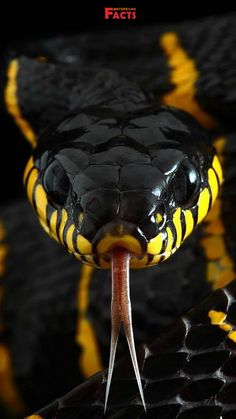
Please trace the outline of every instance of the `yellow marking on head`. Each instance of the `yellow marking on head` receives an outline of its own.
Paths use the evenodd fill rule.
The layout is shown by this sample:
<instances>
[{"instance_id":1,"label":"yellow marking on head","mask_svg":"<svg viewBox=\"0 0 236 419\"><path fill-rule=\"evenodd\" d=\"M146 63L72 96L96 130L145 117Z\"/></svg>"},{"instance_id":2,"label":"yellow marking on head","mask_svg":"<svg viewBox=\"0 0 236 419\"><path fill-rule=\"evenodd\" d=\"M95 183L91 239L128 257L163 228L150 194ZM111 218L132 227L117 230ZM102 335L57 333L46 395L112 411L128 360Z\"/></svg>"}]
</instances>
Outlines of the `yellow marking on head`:
<instances>
[{"instance_id":1,"label":"yellow marking on head","mask_svg":"<svg viewBox=\"0 0 236 419\"><path fill-rule=\"evenodd\" d=\"M35 147L37 142L36 136L32 128L26 119L22 116L18 100L18 91L17 80L19 72L19 62L16 58L10 62L7 71L7 81L5 91L5 101L7 110L12 116L23 134L33 147Z\"/></svg>"},{"instance_id":2,"label":"yellow marking on head","mask_svg":"<svg viewBox=\"0 0 236 419\"><path fill-rule=\"evenodd\" d=\"M161 224L163 221L163 215L159 213L156 214L156 219L157 223Z\"/></svg>"},{"instance_id":3,"label":"yellow marking on head","mask_svg":"<svg viewBox=\"0 0 236 419\"><path fill-rule=\"evenodd\" d=\"M173 234L170 228L171 227L167 227L166 229L167 235L167 244L165 249L165 253L167 253L172 250L173 242Z\"/></svg>"},{"instance_id":4,"label":"yellow marking on head","mask_svg":"<svg viewBox=\"0 0 236 419\"><path fill-rule=\"evenodd\" d=\"M208 181L211 191L212 200L212 204L213 204L218 194L219 189L218 184L217 178L215 172L212 168L209 168L208 173Z\"/></svg>"},{"instance_id":5,"label":"yellow marking on head","mask_svg":"<svg viewBox=\"0 0 236 419\"><path fill-rule=\"evenodd\" d=\"M194 228L194 221L192 213L190 210L185 210L183 211L185 218L186 229L185 233L184 238L185 239L190 235Z\"/></svg>"},{"instance_id":6,"label":"yellow marking on head","mask_svg":"<svg viewBox=\"0 0 236 419\"><path fill-rule=\"evenodd\" d=\"M61 220L59 228L59 239L62 244L63 242L63 237L64 229L68 220L68 216L67 212L63 207L61 214Z\"/></svg>"},{"instance_id":7,"label":"yellow marking on head","mask_svg":"<svg viewBox=\"0 0 236 419\"><path fill-rule=\"evenodd\" d=\"M92 244L83 236L79 234L76 241L78 250L82 255L84 254L88 254L92 253Z\"/></svg>"},{"instance_id":8,"label":"yellow marking on head","mask_svg":"<svg viewBox=\"0 0 236 419\"><path fill-rule=\"evenodd\" d=\"M172 91L164 95L162 102L167 105L175 106L186 111L191 114L206 128L210 129L217 125L214 118L202 109L196 99L196 85L199 78L199 74L194 59L190 58L181 45L178 35L174 32L164 33L160 38L160 44L167 57L170 70L170 81L175 86Z\"/></svg>"},{"instance_id":9,"label":"yellow marking on head","mask_svg":"<svg viewBox=\"0 0 236 419\"><path fill-rule=\"evenodd\" d=\"M147 252L152 255L159 255L161 252L163 246L163 242L167 236L162 233L159 233L155 238L151 239L149 243L148 244L147 248Z\"/></svg>"},{"instance_id":10,"label":"yellow marking on head","mask_svg":"<svg viewBox=\"0 0 236 419\"><path fill-rule=\"evenodd\" d=\"M32 206L33 204L33 198L34 190L38 177L38 171L35 167L31 172L28 178L27 184L26 186L26 190L28 198Z\"/></svg>"},{"instance_id":11,"label":"yellow marking on head","mask_svg":"<svg viewBox=\"0 0 236 419\"><path fill-rule=\"evenodd\" d=\"M79 282L78 295L77 301L78 307L78 320L76 338L76 343L80 346L82 351L79 360L80 369L85 377L89 377L99 371L103 369L100 355L95 333L92 325L87 317L87 313L89 302L89 289L93 272L93 268L87 265L82 265L81 270L81 274Z\"/></svg>"},{"instance_id":12,"label":"yellow marking on head","mask_svg":"<svg viewBox=\"0 0 236 419\"><path fill-rule=\"evenodd\" d=\"M81 212L79 215L78 220L80 224L81 224L84 218L84 213Z\"/></svg>"},{"instance_id":13,"label":"yellow marking on head","mask_svg":"<svg viewBox=\"0 0 236 419\"><path fill-rule=\"evenodd\" d=\"M200 193L199 198L197 203L198 207L198 218L197 223L199 223L204 219L207 214L209 209L210 199L210 194L208 188L204 188Z\"/></svg>"},{"instance_id":14,"label":"yellow marking on head","mask_svg":"<svg viewBox=\"0 0 236 419\"><path fill-rule=\"evenodd\" d=\"M85 255L84 257L87 263L94 266L94 261L93 256L89 255Z\"/></svg>"},{"instance_id":15,"label":"yellow marking on head","mask_svg":"<svg viewBox=\"0 0 236 419\"><path fill-rule=\"evenodd\" d=\"M33 157L30 157L30 158L27 163L24 171L23 179L23 183L25 184L27 177L31 169L33 168L34 164Z\"/></svg>"},{"instance_id":16,"label":"yellow marking on head","mask_svg":"<svg viewBox=\"0 0 236 419\"><path fill-rule=\"evenodd\" d=\"M50 229L49 227L49 233L52 238L59 242L59 237L58 237L56 228L57 224L58 211L56 210L51 214L49 222Z\"/></svg>"},{"instance_id":17,"label":"yellow marking on head","mask_svg":"<svg viewBox=\"0 0 236 419\"><path fill-rule=\"evenodd\" d=\"M217 325L223 330L229 332L228 334L228 338L234 340L236 343L236 331L233 330L233 326L225 321L226 317L227 317L226 313L219 311L214 310L210 310L208 313L208 317L210 318L212 326L213 325Z\"/></svg>"},{"instance_id":18,"label":"yellow marking on head","mask_svg":"<svg viewBox=\"0 0 236 419\"><path fill-rule=\"evenodd\" d=\"M38 215L41 220L45 223L46 223L46 212L48 201L47 196L42 185L40 184L38 184L35 189L34 199L37 210Z\"/></svg>"},{"instance_id":19,"label":"yellow marking on head","mask_svg":"<svg viewBox=\"0 0 236 419\"><path fill-rule=\"evenodd\" d=\"M219 160L217 156L214 156L212 166L217 174L218 177L221 184L223 181L223 173L221 165ZM216 144L215 145L216 147Z\"/></svg>"},{"instance_id":20,"label":"yellow marking on head","mask_svg":"<svg viewBox=\"0 0 236 419\"><path fill-rule=\"evenodd\" d=\"M182 241L182 230L181 215L181 210L179 207L174 213L173 218L173 222L176 232L176 241L175 246L178 248L180 245Z\"/></svg>"},{"instance_id":21,"label":"yellow marking on head","mask_svg":"<svg viewBox=\"0 0 236 419\"><path fill-rule=\"evenodd\" d=\"M142 249L140 244L138 240L135 238L129 235L125 234L123 236L119 237L108 234L105 237L100 240L97 246L97 251L99 255L102 254L109 252L112 248L117 247L122 247L137 255L141 255L142 253Z\"/></svg>"},{"instance_id":22,"label":"yellow marking on head","mask_svg":"<svg viewBox=\"0 0 236 419\"><path fill-rule=\"evenodd\" d=\"M66 242L68 249L72 251L73 252L75 251L73 243L73 236L75 229L75 225L73 224L71 225L70 226L67 231L66 238Z\"/></svg>"}]
</instances>

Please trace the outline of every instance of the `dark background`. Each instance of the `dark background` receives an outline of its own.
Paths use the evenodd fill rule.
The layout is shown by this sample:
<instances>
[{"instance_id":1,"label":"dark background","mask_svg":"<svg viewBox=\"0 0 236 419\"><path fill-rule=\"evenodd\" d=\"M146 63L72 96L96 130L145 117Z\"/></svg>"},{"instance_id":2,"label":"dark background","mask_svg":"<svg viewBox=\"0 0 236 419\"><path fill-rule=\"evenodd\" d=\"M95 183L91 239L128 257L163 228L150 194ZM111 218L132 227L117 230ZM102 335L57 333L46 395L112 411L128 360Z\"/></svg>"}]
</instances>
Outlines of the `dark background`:
<instances>
[{"instance_id":1,"label":"dark background","mask_svg":"<svg viewBox=\"0 0 236 419\"><path fill-rule=\"evenodd\" d=\"M68 34L94 30L101 30L105 28L117 28L129 25L139 25L152 23L175 22L188 19L197 19L208 15L229 13L234 10L221 6L207 10L202 6L198 6L196 2L190 2L188 8L176 4L177 10L168 2L156 2L156 8L154 8L150 1L130 1L126 0L112 1L107 0L93 2L89 1L83 2L79 1L71 3L65 0L53 5L35 1L28 5L10 3L1 8L0 43L0 63L4 58L5 52L8 46L16 40L23 43L29 39L60 34ZM23 195L22 175L26 161L30 153L30 148L10 118L1 109L0 114L0 203L4 203ZM138 17L136 21L105 21L103 17L104 13L104 7L137 7L137 13Z\"/></svg>"}]
</instances>

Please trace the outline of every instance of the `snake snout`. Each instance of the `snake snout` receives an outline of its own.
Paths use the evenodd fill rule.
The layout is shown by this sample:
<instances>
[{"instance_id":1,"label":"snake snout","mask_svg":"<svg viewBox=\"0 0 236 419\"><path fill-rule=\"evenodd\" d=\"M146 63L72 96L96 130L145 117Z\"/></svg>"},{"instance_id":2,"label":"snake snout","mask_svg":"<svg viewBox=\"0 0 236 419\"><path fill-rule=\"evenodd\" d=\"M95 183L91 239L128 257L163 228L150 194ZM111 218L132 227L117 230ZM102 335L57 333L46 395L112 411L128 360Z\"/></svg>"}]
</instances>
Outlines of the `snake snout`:
<instances>
[{"instance_id":1,"label":"snake snout","mask_svg":"<svg viewBox=\"0 0 236 419\"><path fill-rule=\"evenodd\" d=\"M142 232L135 224L118 219L110 222L103 225L98 231L93 240L93 246L95 250L98 255L102 255L111 252L111 250L115 248L120 247L127 250L132 254L136 256L140 256L146 252L147 248L147 244Z\"/></svg>"}]
</instances>

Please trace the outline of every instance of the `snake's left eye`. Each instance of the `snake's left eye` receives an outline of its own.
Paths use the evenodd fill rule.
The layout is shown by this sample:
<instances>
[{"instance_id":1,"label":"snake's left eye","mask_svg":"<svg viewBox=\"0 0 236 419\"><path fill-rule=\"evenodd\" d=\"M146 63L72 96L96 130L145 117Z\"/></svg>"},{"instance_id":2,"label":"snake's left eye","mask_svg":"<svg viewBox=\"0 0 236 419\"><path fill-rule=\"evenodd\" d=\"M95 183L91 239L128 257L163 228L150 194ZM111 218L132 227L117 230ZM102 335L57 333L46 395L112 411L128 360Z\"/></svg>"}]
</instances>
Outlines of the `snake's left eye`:
<instances>
[{"instance_id":1,"label":"snake's left eye","mask_svg":"<svg viewBox=\"0 0 236 419\"><path fill-rule=\"evenodd\" d=\"M194 205L198 196L199 191L200 187L200 175L197 169L189 162L183 162L179 167L173 178L171 182L171 191L173 195L174 200L177 205L187 208Z\"/></svg>"},{"instance_id":2,"label":"snake's left eye","mask_svg":"<svg viewBox=\"0 0 236 419\"><path fill-rule=\"evenodd\" d=\"M64 169L58 161L54 160L47 168L44 173L43 178L43 186L49 198L56 204L60 205L64 205L67 199L70 186L70 181Z\"/></svg>"}]
</instances>

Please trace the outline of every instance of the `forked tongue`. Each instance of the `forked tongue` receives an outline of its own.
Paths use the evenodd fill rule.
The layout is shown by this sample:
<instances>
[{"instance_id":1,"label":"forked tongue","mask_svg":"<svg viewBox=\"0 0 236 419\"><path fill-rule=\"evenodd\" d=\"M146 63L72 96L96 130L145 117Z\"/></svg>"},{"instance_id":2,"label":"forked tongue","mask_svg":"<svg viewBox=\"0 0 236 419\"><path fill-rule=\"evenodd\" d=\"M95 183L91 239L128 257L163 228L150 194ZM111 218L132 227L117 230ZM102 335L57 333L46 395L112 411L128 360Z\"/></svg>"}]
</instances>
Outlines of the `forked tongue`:
<instances>
[{"instance_id":1,"label":"forked tongue","mask_svg":"<svg viewBox=\"0 0 236 419\"><path fill-rule=\"evenodd\" d=\"M112 288L111 311L111 334L110 355L108 373L105 398L104 413L106 411L109 394L115 359L116 351L121 324L123 327L128 344L131 358L140 394L145 411L146 411L146 408L137 358L134 340L132 322L132 317L130 296L129 271L129 262L130 256L127 250L121 248L117 248L112 251Z\"/></svg>"}]
</instances>

